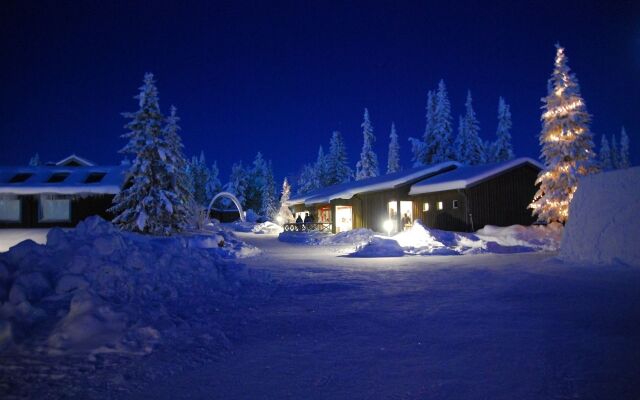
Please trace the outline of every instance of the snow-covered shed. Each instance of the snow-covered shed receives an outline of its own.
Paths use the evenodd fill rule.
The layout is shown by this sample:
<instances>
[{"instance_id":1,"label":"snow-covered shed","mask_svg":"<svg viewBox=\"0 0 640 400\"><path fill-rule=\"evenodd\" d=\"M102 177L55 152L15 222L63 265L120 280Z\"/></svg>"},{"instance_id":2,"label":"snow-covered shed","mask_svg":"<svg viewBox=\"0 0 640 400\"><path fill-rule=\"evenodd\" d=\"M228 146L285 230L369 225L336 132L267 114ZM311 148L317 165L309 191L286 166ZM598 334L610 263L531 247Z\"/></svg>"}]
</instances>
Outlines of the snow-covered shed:
<instances>
[{"instance_id":1,"label":"snow-covered shed","mask_svg":"<svg viewBox=\"0 0 640 400\"><path fill-rule=\"evenodd\" d=\"M537 189L535 183L539 172L544 166L530 158L518 158L505 162L475 166L464 166L423 180L412 185L409 193L414 201L414 213L429 227L446 230L463 231L474 231L487 225L506 226L517 224L528 225L536 221L528 207Z\"/></svg>"},{"instance_id":2,"label":"snow-covered shed","mask_svg":"<svg viewBox=\"0 0 640 400\"><path fill-rule=\"evenodd\" d=\"M456 168L462 165L456 162L450 161L432 165L419 167L392 174L382 175L377 177L335 185L317 190L304 195L293 196L287 203L293 210L294 214L299 214L309 212L317 222L331 223L334 233L357 228L367 228L382 232L391 225L393 231L401 230L403 226L411 224L414 220L412 200L409 194L410 187L414 183Z\"/></svg>"},{"instance_id":3,"label":"snow-covered shed","mask_svg":"<svg viewBox=\"0 0 640 400\"><path fill-rule=\"evenodd\" d=\"M125 166L99 166L74 155L52 165L20 167L0 167L0 227L29 227L73 226L86 217L96 215L111 219L107 211L115 194L119 192L125 178Z\"/></svg>"}]
</instances>

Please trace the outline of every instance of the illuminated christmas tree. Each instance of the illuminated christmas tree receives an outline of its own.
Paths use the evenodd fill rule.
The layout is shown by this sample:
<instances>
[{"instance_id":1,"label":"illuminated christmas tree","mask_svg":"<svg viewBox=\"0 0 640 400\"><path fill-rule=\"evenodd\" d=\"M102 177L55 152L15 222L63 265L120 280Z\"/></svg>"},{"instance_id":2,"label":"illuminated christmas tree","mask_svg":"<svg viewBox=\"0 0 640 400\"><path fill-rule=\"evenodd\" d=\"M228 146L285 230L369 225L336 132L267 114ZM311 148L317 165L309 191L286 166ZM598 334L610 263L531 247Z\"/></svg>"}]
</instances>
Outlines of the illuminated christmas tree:
<instances>
[{"instance_id":1,"label":"illuminated christmas tree","mask_svg":"<svg viewBox=\"0 0 640 400\"><path fill-rule=\"evenodd\" d=\"M548 82L548 94L543 100L542 129L539 139L542 149L541 154L544 161L544 168L539 174L536 183L540 185L530 206L540 222L564 222L568 219L569 205L577 188L578 178L597 171L592 134L589 129L590 116L581 95L577 79L570 71L563 48L556 44L557 51L554 70Z\"/></svg>"}]
</instances>

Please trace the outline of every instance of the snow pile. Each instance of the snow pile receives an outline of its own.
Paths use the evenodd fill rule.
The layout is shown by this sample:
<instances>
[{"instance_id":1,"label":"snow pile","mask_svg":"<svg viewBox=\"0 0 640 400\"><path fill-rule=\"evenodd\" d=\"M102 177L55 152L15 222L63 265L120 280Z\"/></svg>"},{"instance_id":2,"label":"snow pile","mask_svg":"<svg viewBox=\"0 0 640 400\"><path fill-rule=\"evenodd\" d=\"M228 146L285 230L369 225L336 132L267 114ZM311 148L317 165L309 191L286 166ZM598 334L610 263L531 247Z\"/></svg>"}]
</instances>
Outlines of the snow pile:
<instances>
[{"instance_id":1,"label":"snow pile","mask_svg":"<svg viewBox=\"0 0 640 400\"><path fill-rule=\"evenodd\" d=\"M278 234L284 231L281 226L269 221L257 224L250 230L254 233L261 234Z\"/></svg>"},{"instance_id":2,"label":"snow pile","mask_svg":"<svg viewBox=\"0 0 640 400\"><path fill-rule=\"evenodd\" d=\"M500 227L488 225L476 232L476 234L479 238L488 242L495 242L503 246L523 246L532 248L537 250L552 251L558 250L560 245L563 229L562 223L552 223L546 226L537 225L529 226L516 225L505 227Z\"/></svg>"},{"instance_id":3,"label":"snow pile","mask_svg":"<svg viewBox=\"0 0 640 400\"><path fill-rule=\"evenodd\" d=\"M570 213L562 238L560 256L563 260L574 262L585 262L603 264L623 263L640 267L640 247L637 242L640 237L640 225L637 220L640 215L640 166L628 169L603 173L582 178L570 206Z\"/></svg>"},{"instance_id":4,"label":"snow pile","mask_svg":"<svg viewBox=\"0 0 640 400\"><path fill-rule=\"evenodd\" d=\"M334 246L351 245L361 245L369 242L375 235L373 231L369 229L360 228L334 234L315 232L281 232L278 239L283 242L304 244L311 245Z\"/></svg>"},{"instance_id":5,"label":"snow pile","mask_svg":"<svg viewBox=\"0 0 640 400\"><path fill-rule=\"evenodd\" d=\"M536 226L531 227L515 226L502 228L496 227L487 227L476 234L452 232L426 228L419 223L415 223L410 230L401 232L390 238L378 236L358 247L352 256L359 257L396 257L404 254L419 255L455 255L489 253L516 253L557 249L561 232L561 225L553 225L548 227ZM395 247L390 241L396 242ZM397 250L402 248L402 252Z\"/></svg>"},{"instance_id":6,"label":"snow pile","mask_svg":"<svg viewBox=\"0 0 640 400\"><path fill-rule=\"evenodd\" d=\"M207 247L204 241L187 237L161 238L120 232L111 224L95 216L82 222L73 230L51 229L45 246L29 240L21 243L0 255L0 349L53 354L118 352L140 354L149 353L157 343L194 323L210 321L222 299L233 298L256 279L243 267L226 260L224 246L220 247L219 237L214 236Z\"/></svg>"}]
</instances>

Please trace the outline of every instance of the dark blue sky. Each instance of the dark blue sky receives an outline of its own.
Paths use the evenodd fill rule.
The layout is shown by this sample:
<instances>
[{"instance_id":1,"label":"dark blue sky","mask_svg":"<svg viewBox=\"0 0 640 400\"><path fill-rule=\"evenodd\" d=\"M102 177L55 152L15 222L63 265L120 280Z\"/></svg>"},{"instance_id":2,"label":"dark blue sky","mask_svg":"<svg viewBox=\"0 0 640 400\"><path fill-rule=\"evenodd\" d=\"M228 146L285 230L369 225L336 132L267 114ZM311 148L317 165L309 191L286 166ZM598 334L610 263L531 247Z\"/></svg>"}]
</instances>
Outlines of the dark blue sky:
<instances>
[{"instance_id":1,"label":"dark blue sky","mask_svg":"<svg viewBox=\"0 0 640 400\"><path fill-rule=\"evenodd\" d=\"M385 165L390 122L395 121L402 146L403 165L410 165L408 137L423 135L426 94L443 77L449 90L456 125L468 88L472 91L483 138L494 138L497 102L501 94L512 107L514 144L517 155L539 156L540 97L545 96L557 40L565 47L573 71L577 74L588 109L593 115L592 129L599 144L601 133L617 135L624 124L632 141L632 162L640 163L640 1L604 1L518 2L379 2L231 2L15 1L3 3L0 19L0 165L24 164L37 151L44 160L55 160L74 152L103 164L119 162L124 120L119 113L136 109L135 95L146 70L156 74L163 111L173 104L179 108L187 154L205 153L209 162L217 159L225 182L234 160L251 161L258 150L273 161L278 178L297 173L301 165L314 159L320 143L326 147L333 129L342 130L353 165L358 158L362 140L360 125L364 106L369 108L378 140L376 146L381 165Z\"/></svg>"}]
</instances>

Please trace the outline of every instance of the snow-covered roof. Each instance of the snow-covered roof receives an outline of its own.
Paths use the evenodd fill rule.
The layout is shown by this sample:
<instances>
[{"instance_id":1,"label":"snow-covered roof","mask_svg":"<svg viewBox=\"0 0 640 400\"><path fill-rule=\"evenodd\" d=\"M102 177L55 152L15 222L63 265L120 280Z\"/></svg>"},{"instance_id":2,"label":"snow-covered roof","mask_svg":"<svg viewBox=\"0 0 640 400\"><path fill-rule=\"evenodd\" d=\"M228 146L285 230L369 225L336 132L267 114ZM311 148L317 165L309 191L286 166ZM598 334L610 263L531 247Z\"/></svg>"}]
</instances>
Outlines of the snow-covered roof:
<instances>
[{"instance_id":1,"label":"snow-covered roof","mask_svg":"<svg viewBox=\"0 0 640 400\"><path fill-rule=\"evenodd\" d=\"M304 195L295 196L289 199L286 205L305 204L309 205L327 203L335 199L351 199L354 195L369 192L392 189L397 187L426 177L430 175L439 173L445 170L461 166L459 162L450 161L427 166L418 167L408 170L399 172L362 180L349 182L331 186L314 191Z\"/></svg>"},{"instance_id":2,"label":"snow-covered roof","mask_svg":"<svg viewBox=\"0 0 640 400\"><path fill-rule=\"evenodd\" d=\"M413 195L443 191L447 190L462 189L468 188L479 182L491 177L498 175L508 170L524 164L529 164L540 169L543 168L542 164L530 158L523 157L500 163L474 166L464 166L420 181L412 185L409 194Z\"/></svg>"},{"instance_id":3,"label":"snow-covered roof","mask_svg":"<svg viewBox=\"0 0 640 400\"><path fill-rule=\"evenodd\" d=\"M77 154L73 154L55 163L56 166L95 166L96 164L86 159L76 155Z\"/></svg>"},{"instance_id":4,"label":"snow-covered roof","mask_svg":"<svg viewBox=\"0 0 640 400\"><path fill-rule=\"evenodd\" d=\"M115 194L119 192L125 178L126 166L39 166L35 167L0 167L0 194L30 195L35 194L63 194L67 195L90 194Z\"/></svg>"}]
</instances>

